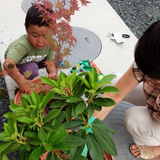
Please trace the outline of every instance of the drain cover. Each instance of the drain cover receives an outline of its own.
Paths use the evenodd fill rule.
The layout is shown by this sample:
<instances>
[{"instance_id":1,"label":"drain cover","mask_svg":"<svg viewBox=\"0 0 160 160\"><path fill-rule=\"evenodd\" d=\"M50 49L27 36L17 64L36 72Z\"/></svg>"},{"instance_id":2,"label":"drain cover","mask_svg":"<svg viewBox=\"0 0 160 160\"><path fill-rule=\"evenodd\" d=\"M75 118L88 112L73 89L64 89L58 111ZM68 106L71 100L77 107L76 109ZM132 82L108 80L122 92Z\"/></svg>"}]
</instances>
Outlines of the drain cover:
<instances>
[{"instance_id":1,"label":"drain cover","mask_svg":"<svg viewBox=\"0 0 160 160\"><path fill-rule=\"evenodd\" d=\"M137 160L131 153L129 149L130 145L132 145L134 143L132 137L127 130L125 126L124 119L124 115L127 109L130 109L128 108L133 107L133 105L127 102L123 101L115 107L104 120L103 122L110 128L117 132L111 136L116 145L118 154L118 157L114 157L114 160Z\"/></svg>"},{"instance_id":2,"label":"drain cover","mask_svg":"<svg viewBox=\"0 0 160 160\"><path fill-rule=\"evenodd\" d=\"M34 0L23 0L21 6L22 4L22 8L25 13L27 13L28 9L32 6L32 3L34 3ZM64 4L65 4L65 8L68 9L70 4L69 1L70 0L63 0ZM53 6L54 6L55 2L55 0L50 0L51 3L52 1ZM38 2L38 0L36 0L38 4L39 3L43 3L42 2ZM54 7L53 8L54 11Z\"/></svg>"},{"instance_id":3,"label":"drain cover","mask_svg":"<svg viewBox=\"0 0 160 160\"><path fill-rule=\"evenodd\" d=\"M89 30L79 27L73 27L73 36L76 38L77 42L75 46L71 48L71 55L70 55L67 57L64 58L71 62L72 66L76 65L80 60L94 60L100 54L102 46L101 42L98 36L94 33Z\"/></svg>"}]
</instances>

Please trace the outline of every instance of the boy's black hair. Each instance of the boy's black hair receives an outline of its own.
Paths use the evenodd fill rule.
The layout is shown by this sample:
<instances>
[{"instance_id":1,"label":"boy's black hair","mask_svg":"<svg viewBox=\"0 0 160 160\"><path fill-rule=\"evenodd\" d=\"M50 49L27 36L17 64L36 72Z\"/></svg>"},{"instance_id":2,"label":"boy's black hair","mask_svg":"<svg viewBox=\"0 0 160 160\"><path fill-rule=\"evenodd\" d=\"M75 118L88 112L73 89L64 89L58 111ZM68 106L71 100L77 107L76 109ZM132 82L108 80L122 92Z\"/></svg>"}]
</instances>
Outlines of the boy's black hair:
<instances>
[{"instance_id":1,"label":"boy's black hair","mask_svg":"<svg viewBox=\"0 0 160 160\"><path fill-rule=\"evenodd\" d=\"M36 5L32 5L29 9L26 16L25 21L26 29L28 29L28 28L31 24L36 25L40 26L38 27L45 26L49 26L49 23L44 20L42 23L43 17L41 16L41 12L39 12L39 10L37 6ZM41 7L43 7L42 5ZM50 10L49 12L51 12Z\"/></svg>"},{"instance_id":2,"label":"boy's black hair","mask_svg":"<svg viewBox=\"0 0 160 160\"><path fill-rule=\"evenodd\" d=\"M145 31L143 35L139 40L136 46L135 51L135 61L139 69L146 75L151 78L156 79L160 79L160 21L156 21L158 22L155 22Z\"/></svg>"}]
</instances>

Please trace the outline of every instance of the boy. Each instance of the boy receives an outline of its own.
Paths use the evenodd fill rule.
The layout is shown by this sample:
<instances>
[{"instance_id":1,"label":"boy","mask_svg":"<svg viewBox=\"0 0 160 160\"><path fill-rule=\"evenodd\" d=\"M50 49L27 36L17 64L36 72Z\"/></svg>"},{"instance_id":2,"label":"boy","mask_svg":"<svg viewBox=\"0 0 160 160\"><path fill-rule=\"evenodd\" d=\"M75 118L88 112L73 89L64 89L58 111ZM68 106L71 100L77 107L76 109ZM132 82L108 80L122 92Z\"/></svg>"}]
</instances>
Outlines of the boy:
<instances>
[{"instance_id":1,"label":"boy","mask_svg":"<svg viewBox=\"0 0 160 160\"><path fill-rule=\"evenodd\" d=\"M56 76L56 67L54 61L55 57L55 53L51 50L49 46L49 42L46 38L46 35L50 33L51 31L50 26L49 28L49 23L44 20L42 21L43 17L42 17L40 12L38 12L38 8L35 5L31 6L27 13L25 21L25 26L27 34L22 36L18 39L12 42L7 49L5 53L5 61L3 65L5 70L6 70L8 75L12 77L17 83L21 91L29 94L34 87L32 83L28 80L32 80L35 77L39 75L38 70L38 69L46 66L46 69L48 73L48 77L52 79L57 77ZM29 75L26 79L24 75L29 72ZM44 62L47 61L47 63ZM48 11L51 12L53 11Z\"/></svg>"}]
</instances>

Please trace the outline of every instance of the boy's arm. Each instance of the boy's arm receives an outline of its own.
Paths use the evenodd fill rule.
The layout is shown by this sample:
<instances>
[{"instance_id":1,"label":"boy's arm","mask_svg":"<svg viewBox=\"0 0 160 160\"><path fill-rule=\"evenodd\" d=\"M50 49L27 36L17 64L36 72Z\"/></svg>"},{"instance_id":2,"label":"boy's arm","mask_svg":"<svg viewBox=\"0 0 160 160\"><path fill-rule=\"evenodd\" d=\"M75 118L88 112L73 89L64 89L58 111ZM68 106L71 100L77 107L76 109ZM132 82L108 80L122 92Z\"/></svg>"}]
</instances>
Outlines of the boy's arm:
<instances>
[{"instance_id":1,"label":"boy's arm","mask_svg":"<svg viewBox=\"0 0 160 160\"><path fill-rule=\"evenodd\" d=\"M115 87L119 89L120 92L115 94L116 93L107 93L103 94L103 97L109 98L113 99L116 103L116 104L120 103L123 99L131 90L137 86L139 82L135 79L132 69L133 66L131 66L126 72L115 85ZM115 106L111 106L113 107L102 107L102 110L100 112L96 111L95 111L93 115L94 117L99 119L102 120L104 119Z\"/></svg>"},{"instance_id":2,"label":"boy's arm","mask_svg":"<svg viewBox=\"0 0 160 160\"><path fill-rule=\"evenodd\" d=\"M28 80L21 74L16 66L16 64L12 59L8 58L7 57L3 65L5 71L7 71L7 74L14 79L17 84L18 84L19 88L22 92L30 94L32 89L33 89L33 85L31 81Z\"/></svg>"},{"instance_id":3,"label":"boy's arm","mask_svg":"<svg viewBox=\"0 0 160 160\"><path fill-rule=\"evenodd\" d=\"M54 60L50 60L50 62L48 59L45 63L46 65L46 69L48 73L48 77L52 79L57 78L57 69L55 65Z\"/></svg>"}]
</instances>

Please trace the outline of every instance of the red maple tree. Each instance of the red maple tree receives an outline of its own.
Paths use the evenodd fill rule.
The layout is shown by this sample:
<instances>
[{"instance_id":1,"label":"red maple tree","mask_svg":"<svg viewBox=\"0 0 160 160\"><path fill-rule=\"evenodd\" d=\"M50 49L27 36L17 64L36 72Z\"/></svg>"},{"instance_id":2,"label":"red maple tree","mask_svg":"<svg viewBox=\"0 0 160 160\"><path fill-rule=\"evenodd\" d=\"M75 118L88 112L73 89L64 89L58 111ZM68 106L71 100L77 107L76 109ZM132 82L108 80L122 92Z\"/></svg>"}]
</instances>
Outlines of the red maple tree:
<instances>
[{"instance_id":1,"label":"red maple tree","mask_svg":"<svg viewBox=\"0 0 160 160\"><path fill-rule=\"evenodd\" d=\"M71 16L75 14L75 12L79 10L79 5L86 6L90 2L86 0L54 0L51 2L48 0L37 0L33 3L39 8L39 12L40 12L43 19L42 21L47 20L52 30L52 32L45 36L48 38L48 39L50 43L50 47L54 50L56 54L55 57L55 62L57 65L61 62L63 61L64 57L66 57L69 55L70 55L71 50L71 46L74 46L76 42L76 38L73 36L72 31L72 27L70 26ZM53 11L54 12L49 12L49 11ZM44 7L41 6L43 5Z\"/></svg>"}]
</instances>

